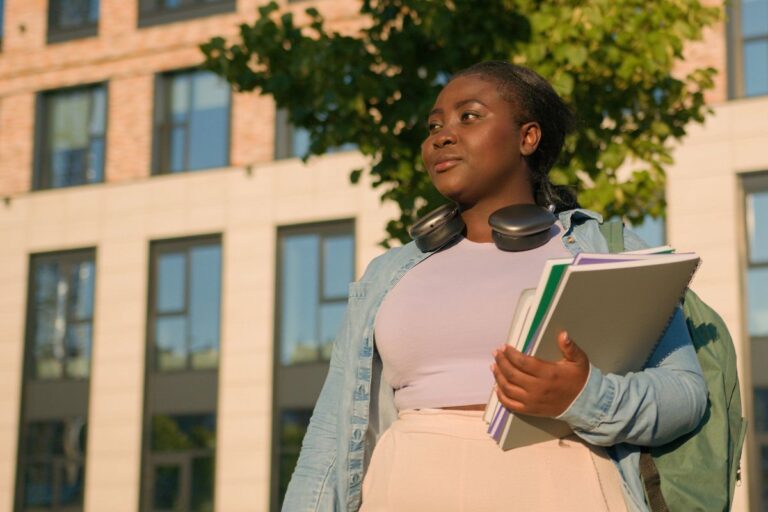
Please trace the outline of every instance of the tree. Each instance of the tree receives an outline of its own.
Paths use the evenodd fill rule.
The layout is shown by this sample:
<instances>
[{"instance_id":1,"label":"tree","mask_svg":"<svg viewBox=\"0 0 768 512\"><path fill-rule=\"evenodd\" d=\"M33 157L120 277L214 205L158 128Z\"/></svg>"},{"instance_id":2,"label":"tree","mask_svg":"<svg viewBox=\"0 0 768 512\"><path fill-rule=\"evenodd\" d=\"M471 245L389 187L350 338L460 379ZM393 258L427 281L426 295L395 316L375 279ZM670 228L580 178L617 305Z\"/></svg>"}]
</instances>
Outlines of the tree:
<instances>
[{"instance_id":1,"label":"tree","mask_svg":"<svg viewBox=\"0 0 768 512\"><path fill-rule=\"evenodd\" d=\"M260 8L255 23L241 25L238 41L230 43L219 36L200 46L206 58L204 67L226 78L239 92L256 90L273 96L279 108L287 109L291 124L308 129L312 141L308 156L350 142L370 158L373 187L382 187L382 200L396 201L402 215L387 224L389 239L408 240L406 229L416 218L445 200L432 188L420 158L420 144L426 134L426 114L451 73L483 60L504 59L530 67L546 77L573 108L580 124L567 141L562 158L550 174L552 182L574 186L582 205L610 217L618 215L634 223L647 214L664 215L664 168L672 163L671 145L684 136L689 122L702 122L708 112L703 93L713 86L714 68L701 68L679 78L672 73L675 63L682 59L685 42L701 39L703 29L719 19L720 8L703 6L699 0L659 0L650 4L643 0L457 0L362 0L360 11L366 27L353 37L330 30L316 8L307 9L308 23L300 27L290 13L282 13L274 2ZM352 170L351 181L357 183L364 169Z\"/></svg>"}]
</instances>

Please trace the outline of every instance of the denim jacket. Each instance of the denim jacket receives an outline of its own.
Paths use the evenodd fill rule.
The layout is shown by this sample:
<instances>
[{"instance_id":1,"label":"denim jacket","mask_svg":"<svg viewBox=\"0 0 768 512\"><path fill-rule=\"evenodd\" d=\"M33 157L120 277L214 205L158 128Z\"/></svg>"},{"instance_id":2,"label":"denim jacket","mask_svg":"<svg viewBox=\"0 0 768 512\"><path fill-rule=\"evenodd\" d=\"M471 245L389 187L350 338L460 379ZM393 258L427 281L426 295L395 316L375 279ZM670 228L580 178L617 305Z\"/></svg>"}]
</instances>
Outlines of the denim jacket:
<instances>
[{"instance_id":1,"label":"denim jacket","mask_svg":"<svg viewBox=\"0 0 768 512\"><path fill-rule=\"evenodd\" d=\"M378 438L397 417L393 391L382 379L382 365L374 346L374 318L386 294L408 270L430 255L419 251L412 242L375 258L369 265L360 281L350 284L348 307L333 349L329 372L309 424L297 465L288 488L283 507L285 512L322 511L355 511L360 507L362 482L369 458ZM589 443L607 447L622 477L625 499L629 510L647 510L639 469L639 447L664 444L695 428L703 416L707 398L706 386L680 308L643 371L623 375L605 374L592 366L585 387L560 418L569 423L576 434ZM602 217L588 210L571 210L560 214L563 245L573 254L580 252L609 252L598 226ZM625 247L627 251L643 248L644 244L636 235L625 229Z\"/></svg>"}]
</instances>

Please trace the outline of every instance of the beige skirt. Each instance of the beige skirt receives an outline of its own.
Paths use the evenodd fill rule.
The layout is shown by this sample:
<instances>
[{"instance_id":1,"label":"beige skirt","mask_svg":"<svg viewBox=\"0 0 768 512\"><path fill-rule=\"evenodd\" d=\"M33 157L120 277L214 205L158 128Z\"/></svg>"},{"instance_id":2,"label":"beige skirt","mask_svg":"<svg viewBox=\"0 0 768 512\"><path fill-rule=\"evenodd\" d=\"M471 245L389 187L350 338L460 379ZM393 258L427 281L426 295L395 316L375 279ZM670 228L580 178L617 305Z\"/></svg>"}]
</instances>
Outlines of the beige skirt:
<instances>
[{"instance_id":1,"label":"beige skirt","mask_svg":"<svg viewBox=\"0 0 768 512\"><path fill-rule=\"evenodd\" d=\"M382 512L437 511L444 512L523 511L527 512L544 511L626 511L618 470L602 449L591 447L575 436L503 452L487 434L481 411L464 411L432 409L402 411L398 419L381 437L375 448L363 483L361 512Z\"/></svg>"}]
</instances>

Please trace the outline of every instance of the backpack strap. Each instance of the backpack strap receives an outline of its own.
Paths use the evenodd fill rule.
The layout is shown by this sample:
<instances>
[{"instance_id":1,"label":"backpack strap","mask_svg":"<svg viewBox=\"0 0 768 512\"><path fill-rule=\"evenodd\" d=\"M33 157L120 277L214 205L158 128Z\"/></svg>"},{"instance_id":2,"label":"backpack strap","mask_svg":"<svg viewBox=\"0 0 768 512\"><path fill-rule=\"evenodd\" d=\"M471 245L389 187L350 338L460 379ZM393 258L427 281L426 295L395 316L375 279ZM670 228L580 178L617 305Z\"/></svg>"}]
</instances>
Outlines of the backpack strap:
<instances>
[{"instance_id":1,"label":"backpack strap","mask_svg":"<svg viewBox=\"0 0 768 512\"><path fill-rule=\"evenodd\" d=\"M619 253L624 251L624 225L619 219L605 222L599 224L599 229L606 241L610 253Z\"/></svg>"},{"instance_id":2,"label":"backpack strap","mask_svg":"<svg viewBox=\"0 0 768 512\"><path fill-rule=\"evenodd\" d=\"M657 467L650 453L647 449L643 449L640 454L640 472L644 486L649 508L652 512L669 512L669 509L661 491L661 478Z\"/></svg>"},{"instance_id":3,"label":"backpack strap","mask_svg":"<svg viewBox=\"0 0 768 512\"><path fill-rule=\"evenodd\" d=\"M657 467L650 453L647 449L643 449L640 454L639 468L645 491L649 507L652 512L669 512L669 509L661 491L661 478ZM625 248L624 241L624 224L619 220L613 220L599 224L599 229L607 244L610 253L616 253L623 252Z\"/></svg>"}]
</instances>

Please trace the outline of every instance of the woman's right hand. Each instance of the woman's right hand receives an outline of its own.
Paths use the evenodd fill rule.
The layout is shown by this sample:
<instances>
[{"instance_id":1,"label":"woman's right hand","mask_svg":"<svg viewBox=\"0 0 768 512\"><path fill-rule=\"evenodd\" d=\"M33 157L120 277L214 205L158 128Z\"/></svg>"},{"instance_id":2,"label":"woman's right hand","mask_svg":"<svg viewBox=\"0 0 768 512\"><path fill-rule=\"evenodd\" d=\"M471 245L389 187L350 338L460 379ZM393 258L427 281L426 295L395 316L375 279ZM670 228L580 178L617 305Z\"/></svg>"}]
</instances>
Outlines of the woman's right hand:
<instances>
[{"instance_id":1,"label":"woman's right hand","mask_svg":"<svg viewBox=\"0 0 768 512\"><path fill-rule=\"evenodd\" d=\"M496 392L500 402L510 411L529 415L555 417L563 413L577 397L586 383L590 368L589 358L570 338L566 331L561 331L556 339L563 357L560 361L552 362L523 354L509 345L497 349L494 353L495 362L491 368L497 383Z\"/></svg>"}]
</instances>

